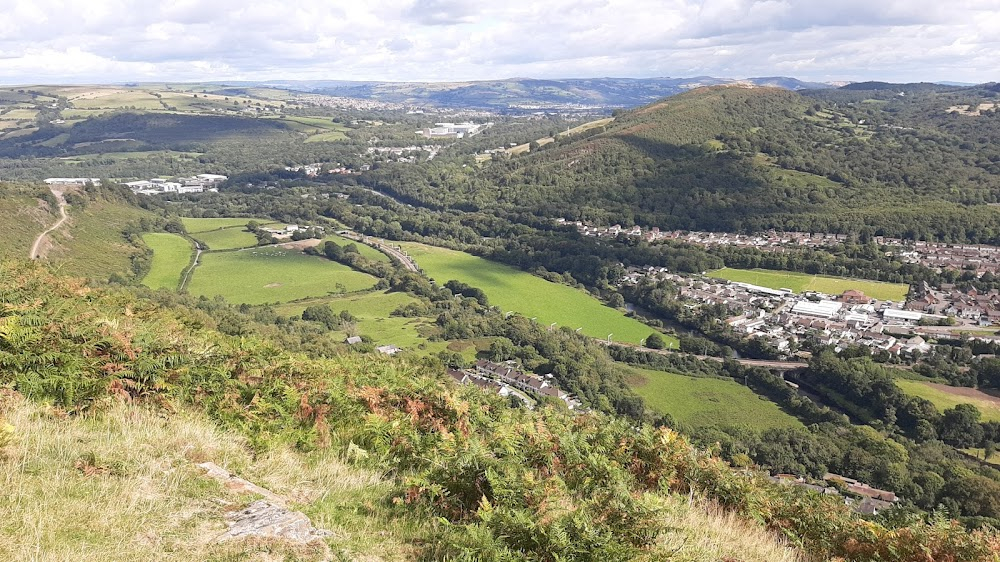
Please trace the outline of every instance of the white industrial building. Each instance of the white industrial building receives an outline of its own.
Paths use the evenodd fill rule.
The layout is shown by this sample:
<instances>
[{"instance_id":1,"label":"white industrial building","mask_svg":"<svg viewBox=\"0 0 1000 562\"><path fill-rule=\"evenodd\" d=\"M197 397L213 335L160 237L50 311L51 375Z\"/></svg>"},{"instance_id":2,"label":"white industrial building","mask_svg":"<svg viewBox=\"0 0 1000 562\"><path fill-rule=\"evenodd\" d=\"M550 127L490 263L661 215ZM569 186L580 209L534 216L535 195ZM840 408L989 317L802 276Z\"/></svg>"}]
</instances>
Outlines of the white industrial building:
<instances>
[{"instance_id":1,"label":"white industrial building","mask_svg":"<svg viewBox=\"0 0 1000 562\"><path fill-rule=\"evenodd\" d=\"M914 311L903 310L888 308L883 311L883 319L885 323L906 324L911 324L919 322L924 317L922 313Z\"/></svg>"},{"instance_id":2,"label":"white industrial building","mask_svg":"<svg viewBox=\"0 0 1000 562\"><path fill-rule=\"evenodd\" d=\"M462 138L467 135L473 135L479 132L485 126L468 122L463 123L436 123L435 127L422 129L416 132L427 138L444 137Z\"/></svg>"},{"instance_id":3,"label":"white industrial building","mask_svg":"<svg viewBox=\"0 0 1000 562\"><path fill-rule=\"evenodd\" d=\"M43 181L50 185L79 185L81 186L90 183L96 186L102 185L100 179L96 178L48 178Z\"/></svg>"},{"instance_id":4,"label":"white industrial building","mask_svg":"<svg viewBox=\"0 0 1000 562\"><path fill-rule=\"evenodd\" d=\"M791 311L794 314L830 319L837 315L843 306L841 303L835 301L823 300L816 302L805 300L795 303Z\"/></svg>"}]
</instances>

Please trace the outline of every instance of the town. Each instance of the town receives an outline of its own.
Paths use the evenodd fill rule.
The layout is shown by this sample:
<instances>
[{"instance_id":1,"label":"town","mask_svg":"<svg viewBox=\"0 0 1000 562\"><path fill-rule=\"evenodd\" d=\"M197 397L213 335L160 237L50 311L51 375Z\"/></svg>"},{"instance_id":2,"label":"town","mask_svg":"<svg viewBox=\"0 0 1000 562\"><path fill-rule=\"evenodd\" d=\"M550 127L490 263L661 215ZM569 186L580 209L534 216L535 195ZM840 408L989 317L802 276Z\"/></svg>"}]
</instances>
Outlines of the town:
<instances>
[{"instance_id":1,"label":"town","mask_svg":"<svg viewBox=\"0 0 1000 562\"><path fill-rule=\"evenodd\" d=\"M546 397L561 401L571 410L580 410L582 404L576 397L562 390L551 380L551 376L543 377L518 369L513 361L498 363L481 359L472 368L459 370L451 369L447 373L459 384L471 384L495 393L503 397L514 397L522 402L529 409L534 409L538 398Z\"/></svg>"},{"instance_id":2,"label":"town","mask_svg":"<svg viewBox=\"0 0 1000 562\"><path fill-rule=\"evenodd\" d=\"M717 232L681 231L662 231L656 227L646 229L638 226L626 227L615 225L608 227L594 226L581 221L572 222L559 218L556 223L562 225L574 225L580 233L586 236L613 238L619 236L638 237L650 242L673 240L703 247L724 246L752 247L762 251L779 252L796 248L823 248L847 242L850 237L843 234L768 231L764 233L751 235ZM870 240L879 246L887 247L902 261L921 265L937 271L948 269L975 271L978 277L986 273L996 274L1000 269L1000 247L978 244L954 244L907 240L873 235Z\"/></svg>"}]
</instances>

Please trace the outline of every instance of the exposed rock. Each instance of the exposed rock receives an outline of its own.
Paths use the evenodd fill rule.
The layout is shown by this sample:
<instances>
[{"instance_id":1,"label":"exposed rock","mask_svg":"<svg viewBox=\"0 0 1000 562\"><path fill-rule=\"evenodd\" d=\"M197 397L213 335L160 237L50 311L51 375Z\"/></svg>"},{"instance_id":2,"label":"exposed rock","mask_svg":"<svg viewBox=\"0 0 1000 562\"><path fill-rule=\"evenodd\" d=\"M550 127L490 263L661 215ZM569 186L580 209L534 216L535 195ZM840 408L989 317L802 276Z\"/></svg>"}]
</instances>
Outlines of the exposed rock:
<instances>
[{"instance_id":1,"label":"exposed rock","mask_svg":"<svg viewBox=\"0 0 1000 562\"><path fill-rule=\"evenodd\" d=\"M307 516L300 512L291 510L264 500L257 500L244 509L227 514L228 531L219 538L220 542L228 540L247 537L284 540L300 544L307 544L331 535L331 532L313 527Z\"/></svg>"},{"instance_id":2,"label":"exposed rock","mask_svg":"<svg viewBox=\"0 0 1000 562\"><path fill-rule=\"evenodd\" d=\"M269 490L266 489L244 479L233 475L224 469L211 462L205 462L197 465L206 471L206 475L223 483L225 487L238 493L251 493L256 494L268 499L271 503L283 506L286 505L285 499Z\"/></svg>"},{"instance_id":3,"label":"exposed rock","mask_svg":"<svg viewBox=\"0 0 1000 562\"><path fill-rule=\"evenodd\" d=\"M241 538L278 539L304 545L331 535L330 531L314 528L306 515L301 512L289 510L286 505L286 500L273 492L234 475L212 462L205 462L197 465L206 471L206 475L219 481L227 488L238 493L253 493L266 498L252 503L244 509L229 512L225 517L230 528L217 540L221 542Z\"/></svg>"}]
</instances>

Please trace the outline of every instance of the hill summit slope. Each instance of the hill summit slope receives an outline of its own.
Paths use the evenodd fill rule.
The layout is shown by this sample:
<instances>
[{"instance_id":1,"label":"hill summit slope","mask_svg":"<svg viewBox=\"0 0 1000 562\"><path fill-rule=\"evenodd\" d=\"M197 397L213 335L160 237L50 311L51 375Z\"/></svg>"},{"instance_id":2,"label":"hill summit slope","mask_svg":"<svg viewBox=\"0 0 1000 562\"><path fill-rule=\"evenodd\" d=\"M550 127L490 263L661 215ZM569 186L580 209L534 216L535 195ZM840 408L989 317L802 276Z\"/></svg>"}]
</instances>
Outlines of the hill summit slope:
<instances>
[{"instance_id":1,"label":"hill summit slope","mask_svg":"<svg viewBox=\"0 0 1000 562\"><path fill-rule=\"evenodd\" d=\"M471 180L465 177L443 190L437 174L422 182L408 175L405 183L392 180L391 171L371 174L376 183L402 197L425 204L484 209L605 224L639 225L667 230L760 231L771 229L850 234L865 228L891 237L989 242L998 240L1000 217L993 208L1000 200L1000 113L963 114L953 108L992 106L998 94L987 87L914 90L903 96L892 90L824 90L796 92L777 88L730 85L700 88L632 110L617 113L614 122L573 135L563 135L527 153L486 162Z\"/></svg>"},{"instance_id":2,"label":"hill summit slope","mask_svg":"<svg viewBox=\"0 0 1000 562\"><path fill-rule=\"evenodd\" d=\"M322 359L285 351L258 337L231 338L214 331L204 313L178 306L167 308L123 289L95 290L32 265L5 262L0 268L0 416L13 426L0 442L0 554L17 558L28 552L54 560L71 551L106 558L234 557L261 549L300 559L323 558L326 547L343 559L562 560L881 560L996 560L1000 544L992 532L968 532L945 520L929 525L915 520L894 528L855 518L836 499L769 485L761 473L736 469L691 445L681 434L595 413L576 415L552 408L524 412L474 388L453 386L434 365L354 353ZM252 498L229 494L195 473L190 463L210 460L288 496L317 526L333 531L315 551L257 542L220 546L203 539L221 528L218 498L237 510Z\"/></svg>"}]
</instances>

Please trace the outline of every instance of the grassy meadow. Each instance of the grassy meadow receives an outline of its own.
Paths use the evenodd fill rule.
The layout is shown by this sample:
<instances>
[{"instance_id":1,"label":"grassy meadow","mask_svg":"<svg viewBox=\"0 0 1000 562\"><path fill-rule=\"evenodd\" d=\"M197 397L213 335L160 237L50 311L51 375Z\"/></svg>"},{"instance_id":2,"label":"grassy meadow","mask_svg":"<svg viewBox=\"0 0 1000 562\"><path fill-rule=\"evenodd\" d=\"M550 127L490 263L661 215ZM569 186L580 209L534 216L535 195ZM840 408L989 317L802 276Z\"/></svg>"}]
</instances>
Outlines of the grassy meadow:
<instances>
[{"instance_id":1,"label":"grassy meadow","mask_svg":"<svg viewBox=\"0 0 1000 562\"><path fill-rule=\"evenodd\" d=\"M908 394L923 398L932 402L939 411L953 407L959 404L974 404L981 413L981 421L1000 421L1000 398L992 396L977 390L966 388L950 387L946 385L905 379L897 379L895 384Z\"/></svg>"},{"instance_id":2,"label":"grassy meadow","mask_svg":"<svg viewBox=\"0 0 1000 562\"><path fill-rule=\"evenodd\" d=\"M238 226L191 234L189 235L203 244L210 250L228 250L253 247L257 245L258 241L255 235L245 230L245 227Z\"/></svg>"},{"instance_id":3,"label":"grassy meadow","mask_svg":"<svg viewBox=\"0 0 1000 562\"><path fill-rule=\"evenodd\" d=\"M490 303L507 311L514 311L526 317L536 317L539 324L565 326L573 329L582 328L581 332L591 337L606 338L610 332L613 340L638 343L655 330L615 309L606 306L586 292L564 285L553 283L517 269L462 252L420 244L403 242L401 246L410 254L429 277L442 285L450 280L457 280L481 289L487 294ZM665 336L668 344L677 345L675 339Z\"/></svg>"},{"instance_id":4,"label":"grassy meadow","mask_svg":"<svg viewBox=\"0 0 1000 562\"><path fill-rule=\"evenodd\" d=\"M177 289L182 272L190 263L193 251L191 243L181 236L169 233L148 233L143 235L143 241L153 252L151 268L142 281L144 285L153 289L165 288L172 290Z\"/></svg>"},{"instance_id":5,"label":"grassy meadow","mask_svg":"<svg viewBox=\"0 0 1000 562\"><path fill-rule=\"evenodd\" d=\"M678 421L693 427L728 426L746 425L761 429L803 427L797 419L781 410L776 404L760 397L744 386L731 380L697 377L693 377L660 371L636 368L631 368L632 373L628 380L629 384L650 408L662 414L668 414Z\"/></svg>"},{"instance_id":6,"label":"grassy meadow","mask_svg":"<svg viewBox=\"0 0 1000 562\"><path fill-rule=\"evenodd\" d=\"M210 252L202 255L200 265L196 268L187 288L190 293L197 296L203 295L211 297L220 295L233 303L257 304L290 302L296 300L362 290L372 287L376 281L374 277L320 257L308 256L298 251L279 247L262 247L230 252Z\"/></svg>"},{"instance_id":7,"label":"grassy meadow","mask_svg":"<svg viewBox=\"0 0 1000 562\"><path fill-rule=\"evenodd\" d=\"M272 224L275 222L269 219L239 218L196 218L184 217L181 220L185 228L188 233L201 233L224 228L239 227L244 227L251 221L256 221L261 225Z\"/></svg>"},{"instance_id":8,"label":"grassy meadow","mask_svg":"<svg viewBox=\"0 0 1000 562\"><path fill-rule=\"evenodd\" d=\"M775 289L787 288L796 292L813 291L834 295L838 295L850 289L862 291L866 295L878 300L890 300L898 302L905 300L908 290L908 285L865 280L859 280L806 274L802 273L757 269L751 270L724 268L708 272L709 276L737 282L742 282Z\"/></svg>"},{"instance_id":9,"label":"grassy meadow","mask_svg":"<svg viewBox=\"0 0 1000 562\"><path fill-rule=\"evenodd\" d=\"M410 318L389 316L397 308L419 301L406 293L381 291L285 304L275 307L278 312L288 316L301 314L306 307L318 304L326 304L336 313L346 310L356 317L355 330L357 334L370 336L377 345L392 344L405 349L413 349L422 344L438 350L445 347L447 342L426 342L426 335L436 330L433 318L423 317ZM345 338L351 334L343 330L338 333Z\"/></svg>"}]
</instances>

